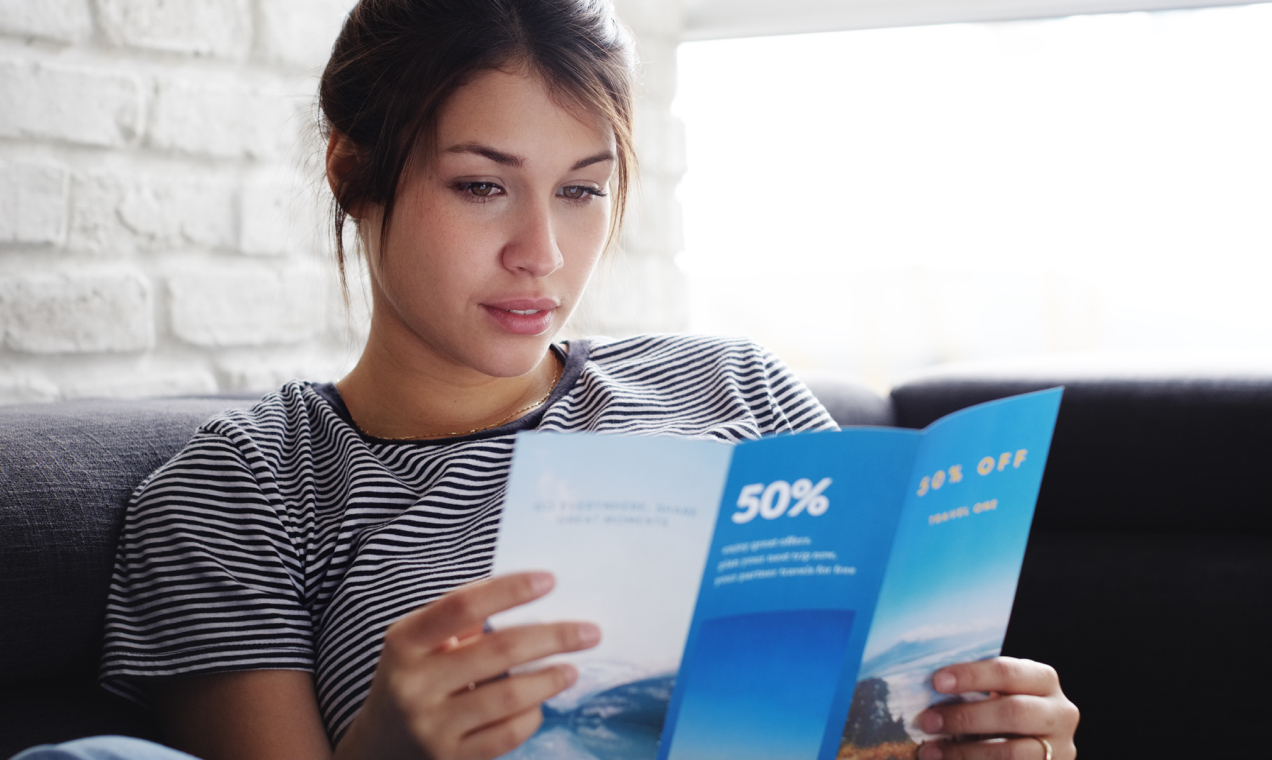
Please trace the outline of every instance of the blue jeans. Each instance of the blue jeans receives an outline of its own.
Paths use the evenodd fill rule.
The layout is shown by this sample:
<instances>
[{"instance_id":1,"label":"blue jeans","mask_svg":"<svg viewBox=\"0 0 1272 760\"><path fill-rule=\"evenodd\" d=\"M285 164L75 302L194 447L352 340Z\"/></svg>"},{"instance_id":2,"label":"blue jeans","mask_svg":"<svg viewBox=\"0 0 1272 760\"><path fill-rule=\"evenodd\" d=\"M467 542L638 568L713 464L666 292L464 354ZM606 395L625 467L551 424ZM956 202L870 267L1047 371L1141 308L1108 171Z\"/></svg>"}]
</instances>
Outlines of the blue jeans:
<instances>
[{"instance_id":1,"label":"blue jeans","mask_svg":"<svg viewBox=\"0 0 1272 760\"><path fill-rule=\"evenodd\" d=\"M14 756L10 760L198 760L191 755L151 742L131 737L117 736L98 736L80 739L56 745L41 745L25 750Z\"/></svg>"}]
</instances>

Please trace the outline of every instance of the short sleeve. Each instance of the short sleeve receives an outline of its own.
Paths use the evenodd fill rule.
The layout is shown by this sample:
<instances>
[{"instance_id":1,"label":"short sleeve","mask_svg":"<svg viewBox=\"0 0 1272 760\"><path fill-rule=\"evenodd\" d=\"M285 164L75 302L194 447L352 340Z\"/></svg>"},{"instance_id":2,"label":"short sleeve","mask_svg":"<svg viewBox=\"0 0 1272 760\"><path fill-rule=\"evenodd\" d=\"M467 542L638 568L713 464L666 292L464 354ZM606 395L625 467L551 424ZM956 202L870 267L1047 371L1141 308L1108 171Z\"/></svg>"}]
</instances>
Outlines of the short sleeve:
<instances>
[{"instance_id":1,"label":"short sleeve","mask_svg":"<svg viewBox=\"0 0 1272 760\"><path fill-rule=\"evenodd\" d=\"M249 447L234 444L229 436L203 428L180 454L149 476L134 493L125 515L107 606L101 682L108 690L145 702L143 679L254 669L313 669L313 623L304 603L304 552L296 515L291 515L273 485L272 473Z\"/></svg>"},{"instance_id":2,"label":"short sleeve","mask_svg":"<svg viewBox=\"0 0 1272 760\"><path fill-rule=\"evenodd\" d=\"M764 434L815 431L836 431L840 429L829 413L806 386L775 354L760 346L756 346L768 382L770 413L770 420Z\"/></svg>"}]
</instances>

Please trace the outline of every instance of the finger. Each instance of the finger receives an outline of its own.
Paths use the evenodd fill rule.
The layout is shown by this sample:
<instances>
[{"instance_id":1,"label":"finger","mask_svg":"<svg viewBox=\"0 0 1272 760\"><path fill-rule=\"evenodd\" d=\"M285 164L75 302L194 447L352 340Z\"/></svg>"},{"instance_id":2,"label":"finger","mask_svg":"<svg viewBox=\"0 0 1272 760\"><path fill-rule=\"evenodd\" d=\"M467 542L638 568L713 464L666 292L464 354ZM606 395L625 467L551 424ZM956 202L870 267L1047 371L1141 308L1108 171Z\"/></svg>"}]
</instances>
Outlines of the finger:
<instances>
[{"instance_id":1,"label":"finger","mask_svg":"<svg viewBox=\"0 0 1272 760\"><path fill-rule=\"evenodd\" d=\"M920 749L918 755L919 760L1046 760L1046 750L1043 742L1032 736L976 742L958 742L938 741L925 743ZM1053 748L1051 760L1072 760L1073 754L1063 756Z\"/></svg>"},{"instance_id":2,"label":"finger","mask_svg":"<svg viewBox=\"0 0 1272 760\"><path fill-rule=\"evenodd\" d=\"M443 652L450 651L459 647L462 643L466 642L479 635L490 630L488 623L480 626L474 625L465 630L461 631L442 642L436 649Z\"/></svg>"},{"instance_id":3,"label":"finger","mask_svg":"<svg viewBox=\"0 0 1272 760\"><path fill-rule=\"evenodd\" d=\"M1029 660L1006 657L996 657L991 659L948 666L937 671L932 678L933 687L940 693L953 694L975 691L1046 696L1059 693L1059 680L1055 670L1047 665Z\"/></svg>"},{"instance_id":4,"label":"finger","mask_svg":"<svg viewBox=\"0 0 1272 760\"><path fill-rule=\"evenodd\" d=\"M461 692L454 696L448 708L453 726L463 735L469 735L541 705L544 701L568 688L577 681L579 671L571 665L563 663L489 682Z\"/></svg>"},{"instance_id":5,"label":"finger","mask_svg":"<svg viewBox=\"0 0 1272 760\"><path fill-rule=\"evenodd\" d=\"M1047 698L1025 695L1011 695L982 701L942 705L929 708L917 716L917 724L927 733L959 736L974 735L1003 735L1008 734L1049 736L1063 728L1055 701Z\"/></svg>"},{"instance_id":6,"label":"finger","mask_svg":"<svg viewBox=\"0 0 1272 760\"><path fill-rule=\"evenodd\" d=\"M518 747L537 731L542 722L542 711L536 706L498 722L484 726L463 738L458 746L460 759L500 757Z\"/></svg>"},{"instance_id":7,"label":"finger","mask_svg":"<svg viewBox=\"0 0 1272 760\"><path fill-rule=\"evenodd\" d=\"M385 638L402 638L431 649L443 646L452 638L462 640L469 632L480 631L487 617L538 598L552 590L555 580L549 572L526 572L493 578L463 586L439 598L426 606L406 614L390 626Z\"/></svg>"},{"instance_id":8,"label":"finger","mask_svg":"<svg viewBox=\"0 0 1272 760\"><path fill-rule=\"evenodd\" d=\"M556 654L591 648L600 642L601 633L596 625L584 622L560 622L513 627L483 635L464 643L443 658L433 676L440 688L448 692L459 691L471 683L481 683L495 678L515 667Z\"/></svg>"}]
</instances>

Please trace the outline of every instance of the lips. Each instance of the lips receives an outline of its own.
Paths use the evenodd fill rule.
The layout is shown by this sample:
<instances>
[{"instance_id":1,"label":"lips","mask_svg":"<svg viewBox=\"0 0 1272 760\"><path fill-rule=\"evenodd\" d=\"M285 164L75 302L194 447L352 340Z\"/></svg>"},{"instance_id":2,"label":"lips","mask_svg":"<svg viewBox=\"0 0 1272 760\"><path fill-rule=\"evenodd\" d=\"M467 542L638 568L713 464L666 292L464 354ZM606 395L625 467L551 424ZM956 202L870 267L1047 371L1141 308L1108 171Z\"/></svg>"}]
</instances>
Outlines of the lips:
<instances>
[{"instance_id":1,"label":"lips","mask_svg":"<svg viewBox=\"0 0 1272 760\"><path fill-rule=\"evenodd\" d=\"M483 308L502 329L514 335L540 335L552 327L554 311L560 306L555 300L543 298L517 298L481 304Z\"/></svg>"}]
</instances>

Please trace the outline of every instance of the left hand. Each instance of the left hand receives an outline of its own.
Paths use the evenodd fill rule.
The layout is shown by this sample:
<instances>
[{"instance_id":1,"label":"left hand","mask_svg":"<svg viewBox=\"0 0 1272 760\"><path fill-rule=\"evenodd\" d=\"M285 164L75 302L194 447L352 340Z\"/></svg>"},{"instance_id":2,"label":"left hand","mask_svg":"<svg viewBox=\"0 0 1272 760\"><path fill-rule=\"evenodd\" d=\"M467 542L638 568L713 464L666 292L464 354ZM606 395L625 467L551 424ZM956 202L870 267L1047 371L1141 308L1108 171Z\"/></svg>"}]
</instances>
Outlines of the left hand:
<instances>
[{"instance_id":1,"label":"left hand","mask_svg":"<svg viewBox=\"0 0 1272 760\"><path fill-rule=\"evenodd\" d=\"M933 676L933 686L939 693L991 692L988 700L930 707L917 716L918 726L927 733L949 735L954 738L924 743L918 755L921 760L1044 760L1045 748L1038 738L1045 739L1053 749L1051 760L1073 760L1076 755L1074 735L1079 718L1078 708L1063 695L1056 670L1045 664L1007 657L996 658L941 668Z\"/></svg>"}]
</instances>

